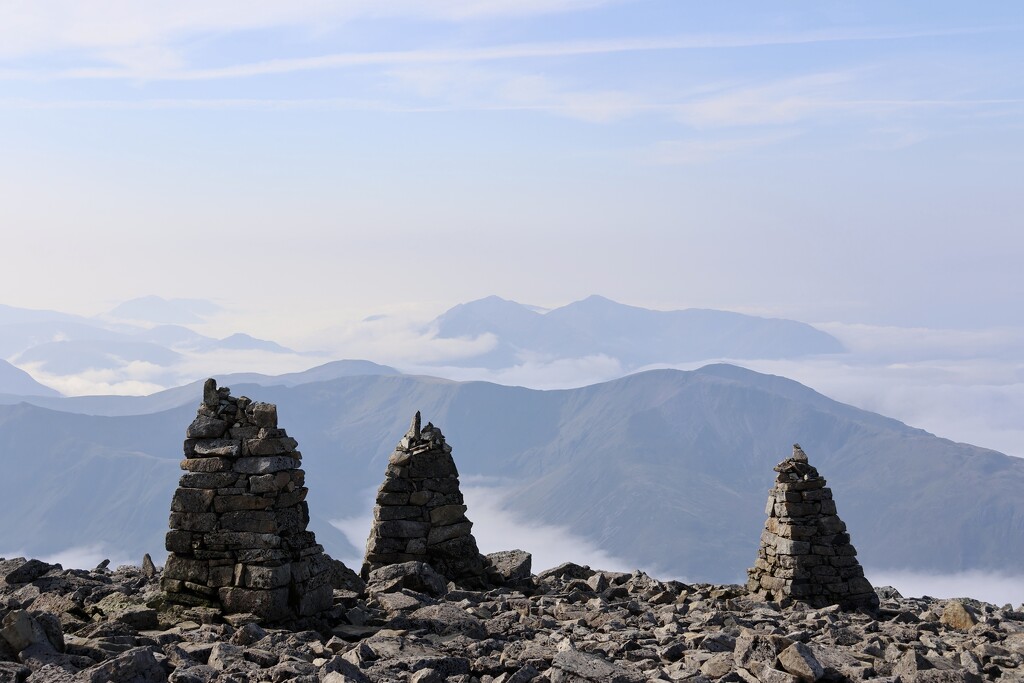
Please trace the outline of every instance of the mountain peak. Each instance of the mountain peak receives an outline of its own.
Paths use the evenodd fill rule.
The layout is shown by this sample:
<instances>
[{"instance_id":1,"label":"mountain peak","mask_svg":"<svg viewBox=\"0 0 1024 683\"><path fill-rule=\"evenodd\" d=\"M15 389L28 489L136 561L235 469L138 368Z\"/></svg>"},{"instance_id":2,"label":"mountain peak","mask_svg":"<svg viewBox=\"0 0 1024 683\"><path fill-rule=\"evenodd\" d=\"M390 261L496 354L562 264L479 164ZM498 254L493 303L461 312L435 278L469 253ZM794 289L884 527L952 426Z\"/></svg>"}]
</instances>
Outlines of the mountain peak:
<instances>
[{"instance_id":1,"label":"mountain peak","mask_svg":"<svg viewBox=\"0 0 1024 683\"><path fill-rule=\"evenodd\" d=\"M174 299L168 300L156 295L148 295L123 302L110 311L109 315L115 318L127 320L138 320L152 323L175 324L193 324L203 322L202 315L217 311L218 307L212 303L204 300Z\"/></svg>"}]
</instances>

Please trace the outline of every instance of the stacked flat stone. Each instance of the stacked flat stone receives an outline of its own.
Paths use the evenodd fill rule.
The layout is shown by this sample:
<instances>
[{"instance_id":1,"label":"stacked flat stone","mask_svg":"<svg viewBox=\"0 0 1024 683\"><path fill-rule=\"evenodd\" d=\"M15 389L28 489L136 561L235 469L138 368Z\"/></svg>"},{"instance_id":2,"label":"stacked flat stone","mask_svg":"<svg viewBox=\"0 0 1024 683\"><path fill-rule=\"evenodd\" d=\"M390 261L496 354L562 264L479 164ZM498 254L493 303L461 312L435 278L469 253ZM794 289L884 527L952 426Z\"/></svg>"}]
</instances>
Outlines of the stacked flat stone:
<instances>
[{"instance_id":1,"label":"stacked flat stone","mask_svg":"<svg viewBox=\"0 0 1024 683\"><path fill-rule=\"evenodd\" d=\"M385 479L378 491L373 520L362 571L364 578L373 570L389 565L413 561L425 562L447 579L463 586L486 585L489 564L479 551L471 530L472 524L466 517L466 508L459 486L458 473L449 446L440 430L429 423L421 429L421 416L417 411L407 433L390 456Z\"/></svg>"},{"instance_id":2,"label":"stacked flat stone","mask_svg":"<svg viewBox=\"0 0 1024 683\"><path fill-rule=\"evenodd\" d=\"M748 570L748 591L769 600L781 600L788 598L820 607L838 605L845 609L877 609L879 602L873 588L864 575L845 525L838 516L832 493L825 480L809 462L799 444L795 444L793 454L773 469L778 473L775 485L770 491L766 509L768 517L761 539L759 554L754 567Z\"/></svg>"},{"instance_id":3,"label":"stacked flat stone","mask_svg":"<svg viewBox=\"0 0 1024 683\"><path fill-rule=\"evenodd\" d=\"M265 622L285 622L314 615L332 606L333 592L330 582L331 561L308 529L309 514L297 442L278 427L276 405L230 396L230 390L208 379L196 419L187 428L182 467L185 472L172 499L169 530L165 546L169 553L161 584L171 602L218 607L226 614L251 614Z\"/></svg>"}]
</instances>

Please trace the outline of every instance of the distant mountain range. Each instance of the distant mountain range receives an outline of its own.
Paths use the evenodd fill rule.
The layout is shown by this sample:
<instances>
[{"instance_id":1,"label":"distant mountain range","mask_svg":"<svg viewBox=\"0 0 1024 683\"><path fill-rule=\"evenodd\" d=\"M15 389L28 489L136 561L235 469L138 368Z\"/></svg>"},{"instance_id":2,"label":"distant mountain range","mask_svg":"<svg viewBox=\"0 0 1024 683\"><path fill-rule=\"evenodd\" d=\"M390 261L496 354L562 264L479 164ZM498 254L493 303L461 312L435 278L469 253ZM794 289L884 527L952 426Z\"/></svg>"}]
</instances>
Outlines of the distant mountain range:
<instances>
[{"instance_id":1,"label":"distant mountain range","mask_svg":"<svg viewBox=\"0 0 1024 683\"><path fill-rule=\"evenodd\" d=\"M699 580L736 581L754 560L774 467L798 440L832 486L839 509L866 566L947 572L971 569L1017 571L1024 563L1024 460L939 438L890 419L835 402L793 381L719 364L691 372L658 369L579 389L547 391L401 375L381 366L341 365L284 378L253 377L261 384L231 383L233 393L278 404L281 425L298 440L310 488L309 501L318 539L336 556L360 555L326 520L368 514L368 494L382 480L387 457L416 409L445 432L464 480L484 477L503 482L504 506L527 524L558 524L597 543L604 550L650 570ZM5 485L5 514L0 517L0 553L15 550L38 556L76 545L101 542L134 555L161 554L170 498L178 480L182 438L201 396L198 385L152 397L117 397L120 411L146 413L99 417L54 409L77 404L73 399L31 399L51 405L0 405L0 447Z\"/></svg>"},{"instance_id":2,"label":"distant mountain range","mask_svg":"<svg viewBox=\"0 0 1024 683\"><path fill-rule=\"evenodd\" d=\"M493 296L453 307L433 321L424 332L436 340L478 340L481 344L455 346L486 349L478 354L421 361L408 359L416 367L434 369L431 374L444 374L445 367L505 370L527 363L542 364L563 360L598 359L612 369L604 377L648 367L717 360L798 358L844 351L837 339L802 322L699 309L656 311L621 304L596 295L547 312ZM89 318L51 311L23 309L0 305L0 357L33 375L36 381L75 393L119 391L136 394L140 388L173 387L198 378L196 359L219 352L271 354L293 368L305 357L326 360L325 354L296 350L240 332L217 340L186 327L219 310L212 302L148 296L122 303L101 317ZM119 388L126 381L130 389Z\"/></svg>"},{"instance_id":3,"label":"distant mountain range","mask_svg":"<svg viewBox=\"0 0 1024 683\"><path fill-rule=\"evenodd\" d=\"M88 318L53 311L22 309L0 304L0 357L42 376L70 377L97 371L104 372L113 377L133 364L144 364L156 370L148 377L159 384L174 383L180 374L175 370L190 356L218 351L257 351L266 353L298 355L298 352L271 341L259 339L244 333L236 333L220 339L205 336L179 324L144 325L170 321L190 323L201 322L198 312L211 313L218 308L212 304L197 300L165 300L158 297L146 297L121 304L104 317ZM0 374L0 393L31 393L27 391L6 391Z\"/></svg>"},{"instance_id":4,"label":"distant mountain range","mask_svg":"<svg viewBox=\"0 0 1024 683\"><path fill-rule=\"evenodd\" d=\"M633 369L653 364L669 364L715 359L777 359L843 352L843 347L837 339L807 324L791 320L764 318L724 311L697 309L658 311L624 305L596 295L547 312L494 296L456 306L431 323L439 338L477 338L490 334L495 344L484 353L451 361L445 364L496 369L507 368L529 360L547 360L604 355L618 360L624 368Z\"/></svg>"}]
</instances>

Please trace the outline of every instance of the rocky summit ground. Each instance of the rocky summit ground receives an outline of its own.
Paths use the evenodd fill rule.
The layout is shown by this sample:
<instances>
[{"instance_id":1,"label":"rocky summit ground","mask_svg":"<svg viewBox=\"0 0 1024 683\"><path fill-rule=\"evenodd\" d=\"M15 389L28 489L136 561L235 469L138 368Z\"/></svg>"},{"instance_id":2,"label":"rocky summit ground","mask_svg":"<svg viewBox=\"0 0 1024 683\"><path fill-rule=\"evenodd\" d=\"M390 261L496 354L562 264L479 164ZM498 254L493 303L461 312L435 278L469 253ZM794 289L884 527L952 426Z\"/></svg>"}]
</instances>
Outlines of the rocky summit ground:
<instances>
[{"instance_id":1,"label":"rocky summit ground","mask_svg":"<svg viewBox=\"0 0 1024 683\"><path fill-rule=\"evenodd\" d=\"M159 589L159 572L154 566L67 570L35 560L0 560L0 681L116 681L120 682L295 681L346 683L375 681L490 683L693 681L768 683L878 679L893 681L1024 681L1024 607L996 606L976 601L902 597L892 589L878 589L882 607L874 613L763 602L751 598L742 587L658 581L642 573L601 572L569 563L531 576L515 553L504 562L509 586L487 591L468 591L449 586L425 564L411 563L377 569L365 586L353 575L337 577L333 608L319 618L281 628L260 625L240 614L224 618L212 608L187 608L166 604Z\"/></svg>"}]
</instances>

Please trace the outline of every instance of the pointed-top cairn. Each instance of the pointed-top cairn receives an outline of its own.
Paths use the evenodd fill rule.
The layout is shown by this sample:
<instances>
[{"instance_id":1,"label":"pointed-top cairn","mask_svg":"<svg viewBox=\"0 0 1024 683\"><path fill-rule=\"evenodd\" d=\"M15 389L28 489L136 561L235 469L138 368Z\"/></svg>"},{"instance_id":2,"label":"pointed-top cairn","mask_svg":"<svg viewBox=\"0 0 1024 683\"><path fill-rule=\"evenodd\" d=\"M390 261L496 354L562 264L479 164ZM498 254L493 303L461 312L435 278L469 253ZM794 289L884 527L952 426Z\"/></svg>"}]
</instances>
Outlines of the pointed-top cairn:
<instances>
[{"instance_id":1,"label":"pointed-top cairn","mask_svg":"<svg viewBox=\"0 0 1024 683\"><path fill-rule=\"evenodd\" d=\"M187 428L182 467L185 472L171 502L170 529L165 539L169 554L161 583L170 601L186 605L219 607L224 614L253 615L264 622L285 622L316 614L332 606L331 562L307 527L309 516L297 442L278 427L276 405L232 397L229 389L208 378L196 419Z\"/></svg>"},{"instance_id":2,"label":"pointed-top cairn","mask_svg":"<svg viewBox=\"0 0 1024 683\"><path fill-rule=\"evenodd\" d=\"M754 567L748 570L748 591L770 600L792 599L820 607L836 604L845 609L877 609L879 601L871 585L865 578L844 523L838 518L831 491L798 444L794 444L792 456L773 468L778 473L775 485L770 491L766 511L768 517L761 539L758 558Z\"/></svg>"},{"instance_id":3,"label":"pointed-top cairn","mask_svg":"<svg viewBox=\"0 0 1024 683\"><path fill-rule=\"evenodd\" d=\"M367 545L362 571L364 578L372 571L384 566L412 561L423 561L449 580L466 587L478 587L486 584L487 560L480 553L471 532L472 524L465 515L467 509L459 488L458 473L449 446L440 430L429 422L421 428L421 414L416 412L409 430L390 456L385 479L378 491L374 513L374 519Z\"/></svg>"}]
</instances>

